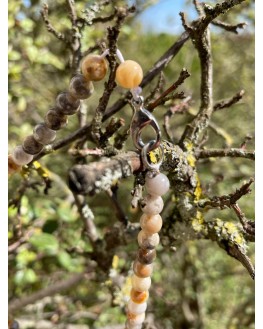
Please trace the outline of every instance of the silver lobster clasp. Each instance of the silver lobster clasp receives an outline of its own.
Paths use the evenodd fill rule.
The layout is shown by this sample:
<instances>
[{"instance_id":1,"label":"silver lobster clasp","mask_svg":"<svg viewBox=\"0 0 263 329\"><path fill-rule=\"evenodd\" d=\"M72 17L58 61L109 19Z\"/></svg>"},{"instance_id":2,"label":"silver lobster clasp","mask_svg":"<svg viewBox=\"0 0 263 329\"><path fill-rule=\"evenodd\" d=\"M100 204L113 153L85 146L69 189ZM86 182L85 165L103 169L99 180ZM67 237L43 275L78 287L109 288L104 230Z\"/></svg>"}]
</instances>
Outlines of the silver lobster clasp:
<instances>
[{"instance_id":1,"label":"silver lobster clasp","mask_svg":"<svg viewBox=\"0 0 263 329\"><path fill-rule=\"evenodd\" d=\"M151 151L159 147L161 140L161 133L160 128L157 121L153 115L147 110L143 107L143 99L141 96L138 101L134 102L135 110L136 108L135 113L133 117L130 129L131 129L131 134L135 147L141 151L146 144L143 141L141 137L142 129L147 126L149 125L152 127L156 134L156 139L148 142L147 143L149 146L147 150Z\"/></svg>"}]
</instances>

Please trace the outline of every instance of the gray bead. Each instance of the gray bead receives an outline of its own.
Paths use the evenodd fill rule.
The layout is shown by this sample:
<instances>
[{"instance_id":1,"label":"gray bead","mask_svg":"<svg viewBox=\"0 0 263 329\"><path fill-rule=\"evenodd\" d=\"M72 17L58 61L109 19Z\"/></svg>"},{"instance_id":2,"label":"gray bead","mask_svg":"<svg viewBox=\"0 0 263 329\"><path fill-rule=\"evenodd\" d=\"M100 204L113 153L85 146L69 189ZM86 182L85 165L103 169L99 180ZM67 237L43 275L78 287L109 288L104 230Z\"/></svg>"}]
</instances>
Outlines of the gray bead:
<instances>
[{"instance_id":1,"label":"gray bead","mask_svg":"<svg viewBox=\"0 0 263 329\"><path fill-rule=\"evenodd\" d=\"M23 149L26 153L34 155L39 153L43 148L43 144L42 144L35 140L34 136L32 135L28 136L27 136L23 142Z\"/></svg>"},{"instance_id":2,"label":"gray bead","mask_svg":"<svg viewBox=\"0 0 263 329\"><path fill-rule=\"evenodd\" d=\"M78 112L78 111L80 107L80 100L73 97L71 96L69 92L62 92L57 96L56 101L56 106L57 110L60 114L67 115L72 115Z\"/></svg>"},{"instance_id":3,"label":"gray bead","mask_svg":"<svg viewBox=\"0 0 263 329\"><path fill-rule=\"evenodd\" d=\"M69 93L74 97L80 99L85 99L89 98L92 94L94 90L94 87L91 81L87 81L82 74L77 74L71 79L69 87Z\"/></svg>"},{"instance_id":4,"label":"gray bead","mask_svg":"<svg viewBox=\"0 0 263 329\"><path fill-rule=\"evenodd\" d=\"M33 135L36 141L37 141L40 143L45 145L50 143L54 141L56 137L56 131L52 130L51 129L47 127L45 123L41 123L37 125L36 125L33 131Z\"/></svg>"},{"instance_id":5,"label":"gray bead","mask_svg":"<svg viewBox=\"0 0 263 329\"><path fill-rule=\"evenodd\" d=\"M66 126L68 122L67 116L59 113L57 110L57 108L52 108L52 109L48 111L45 117L45 122L47 127L53 130L58 130Z\"/></svg>"},{"instance_id":6,"label":"gray bead","mask_svg":"<svg viewBox=\"0 0 263 329\"><path fill-rule=\"evenodd\" d=\"M32 161L33 159L33 155L26 153L23 149L22 145L16 146L12 153L12 158L15 163L20 166L25 165Z\"/></svg>"}]
</instances>

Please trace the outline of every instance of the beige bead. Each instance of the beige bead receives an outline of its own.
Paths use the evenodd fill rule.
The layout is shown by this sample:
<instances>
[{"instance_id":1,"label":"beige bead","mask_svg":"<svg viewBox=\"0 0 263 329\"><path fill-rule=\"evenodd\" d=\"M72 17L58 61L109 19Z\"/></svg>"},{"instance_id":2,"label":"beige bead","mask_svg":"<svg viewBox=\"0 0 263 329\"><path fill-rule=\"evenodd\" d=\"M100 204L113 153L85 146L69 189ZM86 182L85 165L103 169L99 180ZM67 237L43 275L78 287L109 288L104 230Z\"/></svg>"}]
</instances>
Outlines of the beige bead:
<instances>
[{"instance_id":1,"label":"beige bead","mask_svg":"<svg viewBox=\"0 0 263 329\"><path fill-rule=\"evenodd\" d=\"M128 312L131 313L136 314L140 314L145 312L147 307L147 303L146 302L144 303L139 304L135 303L130 299L127 305Z\"/></svg>"},{"instance_id":2,"label":"beige bead","mask_svg":"<svg viewBox=\"0 0 263 329\"><path fill-rule=\"evenodd\" d=\"M163 204L163 199L159 196L152 196L148 194L143 199L141 203L141 210L145 213L151 215L155 215L161 213L164 203Z\"/></svg>"},{"instance_id":3,"label":"beige bead","mask_svg":"<svg viewBox=\"0 0 263 329\"><path fill-rule=\"evenodd\" d=\"M138 235L138 238L137 238L139 246L142 248L151 249L155 248L159 243L160 240L159 235L158 233L152 234L152 235L143 230L141 230Z\"/></svg>"},{"instance_id":4,"label":"beige bead","mask_svg":"<svg viewBox=\"0 0 263 329\"><path fill-rule=\"evenodd\" d=\"M130 296L132 300L133 301L138 304L143 303L147 300L149 296L149 292L147 290L145 291L138 291L132 288L130 292Z\"/></svg>"},{"instance_id":5,"label":"beige bead","mask_svg":"<svg viewBox=\"0 0 263 329\"><path fill-rule=\"evenodd\" d=\"M151 178L152 174L150 171L146 176L145 182L145 186L147 190L147 192L151 195L161 196L168 192L169 188L170 188L170 184L169 180L165 174L159 173L152 177Z\"/></svg>"},{"instance_id":6,"label":"beige bead","mask_svg":"<svg viewBox=\"0 0 263 329\"><path fill-rule=\"evenodd\" d=\"M132 326L139 325L143 323L145 319L145 313L137 314L132 313L128 312L127 314L128 322L127 320L128 324L128 325ZM133 328L135 327L131 327L129 328Z\"/></svg>"},{"instance_id":7,"label":"beige bead","mask_svg":"<svg viewBox=\"0 0 263 329\"><path fill-rule=\"evenodd\" d=\"M149 290L149 289L151 285L151 277L141 278L135 275L133 275L131 279L133 289L134 289L138 291L144 291Z\"/></svg>"},{"instance_id":8,"label":"beige bead","mask_svg":"<svg viewBox=\"0 0 263 329\"><path fill-rule=\"evenodd\" d=\"M162 224L163 223L162 218L159 214L155 215L153 215L143 214L140 219L140 223L142 230L143 230L149 234L152 234L157 233L161 230Z\"/></svg>"},{"instance_id":9,"label":"beige bead","mask_svg":"<svg viewBox=\"0 0 263 329\"><path fill-rule=\"evenodd\" d=\"M143 78L143 72L141 66L136 62L132 60L127 60L125 61L119 65L116 71L116 82L121 86L128 89L138 87L141 82Z\"/></svg>"},{"instance_id":10,"label":"beige bead","mask_svg":"<svg viewBox=\"0 0 263 329\"><path fill-rule=\"evenodd\" d=\"M81 69L82 73L86 80L93 81L98 81L102 80L105 76L107 72L108 66L106 61L105 58L98 55L88 55L82 60L81 65Z\"/></svg>"},{"instance_id":11,"label":"beige bead","mask_svg":"<svg viewBox=\"0 0 263 329\"><path fill-rule=\"evenodd\" d=\"M136 276L140 277L141 278L145 278L151 276L153 271L153 264L143 264L136 260L133 265L133 270Z\"/></svg>"}]
</instances>

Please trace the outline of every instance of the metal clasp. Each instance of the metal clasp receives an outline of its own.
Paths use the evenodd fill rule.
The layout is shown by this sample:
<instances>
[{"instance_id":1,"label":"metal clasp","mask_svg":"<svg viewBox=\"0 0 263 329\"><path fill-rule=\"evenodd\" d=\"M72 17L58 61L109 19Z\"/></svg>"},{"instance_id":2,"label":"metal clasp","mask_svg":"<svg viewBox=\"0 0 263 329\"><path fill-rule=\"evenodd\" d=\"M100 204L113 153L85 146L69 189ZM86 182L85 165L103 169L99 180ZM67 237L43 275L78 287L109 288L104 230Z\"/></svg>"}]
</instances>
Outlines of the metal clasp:
<instances>
[{"instance_id":1,"label":"metal clasp","mask_svg":"<svg viewBox=\"0 0 263 329\"><path fill-rule=\"evenodd\" d=\"M153 115L147 110L143 107L143 98L141 95L138 100L134 101L133 104L135 108L135 112L132 121L130 129L131 129L131 134L134 144L135 145L137 149L142 150L145 145L148 144L149 145L147 149L148 152L153 150L159 147L161 140L161 133L159 125L157 121ZM156 134L156 139L150 141L145 144L142 139L141 137L142 129L147 126L148 124L152 127Z\"/></svg>"}]
</instances>

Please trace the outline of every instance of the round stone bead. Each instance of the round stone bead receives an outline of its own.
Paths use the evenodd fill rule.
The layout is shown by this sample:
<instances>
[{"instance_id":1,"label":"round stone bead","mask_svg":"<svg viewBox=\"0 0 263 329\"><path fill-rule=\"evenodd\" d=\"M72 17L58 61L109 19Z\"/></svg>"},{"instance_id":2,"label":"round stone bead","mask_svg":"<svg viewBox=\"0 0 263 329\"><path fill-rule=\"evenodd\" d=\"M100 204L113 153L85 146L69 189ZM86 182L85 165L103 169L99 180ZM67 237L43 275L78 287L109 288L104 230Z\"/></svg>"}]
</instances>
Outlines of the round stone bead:
<instances>
[{"instance_id":1,"label":"round stone bead","mask_svg":"<svg viewBox=\"0 0 263 329\"><path fill-rule=\"evenodd\" d=\"M127 305L128 312L131 313L136 314L140 314L145 312L147 307L147 303L145 302L140 304L136 303L135 303L130 299Z\"/></svg>"},{"instance_id":2,"label":"round stone bead","mask_svg":"<svg viewBox=\"0 0 263 329\"><path fill-rule=\"evenodd\" d=\"M154 215L161 213L164 204L162 198L159 196L153 196L148 194L148 195L145 196L141 203L141 209L145 214Z\"/></svg>"},{"instance_id":3,"label":"round stone bead","mask_svg":"<svg viewBox=\"0 0 263 329\"><path fill-rule=\"evenodd\" d=\"M144 291L149 290L149 289L151 285L151 277L141 278L135 275L133 275L131 279L133 289L139 291L143 292Z\"/></svg>"},{"instance_id":4,"label":"round stone bead","mask_svg":"<svg viewBox=\"0 0 263 329\"><path fill-rule=\"evenodd\" d=\"M72 115L78 112L78 111L80 107L80 100L73 97L72 96L69 92L62 92L57 96L56 101L56 111L61 114L64 115Z\"/></svg>"},{"instance_id":5,"label":"round stone bead","mask_svg":"<svg viewBox=\"0 0 263 329\"><path fill-rule=\"evenodd\" d=\"M136 260L133 265L133 270L136 276L137 275L138 277L145 278L151 276L153 271L153 264L143 264Z\"/></svg>"},{"instance_id":6,"label":"round stone bead","mask_svg":"<svg viewBox=\"0 0 263 329\"><path fill-rule=\"evenodd\" d=\"M90 97L94 91L94 87L91 81L86 80L84 76L81 74L77 74L70 80L69 91L70 95L78 99L86 99Z\"/></svg>"},{"instance_id":7,"label":"round stone bead","mask_svg":"<svg viewBox=\"0 0 263 329\"><path fill-rule=\"evenodd\" d=\"M142 230L141 230L138 235L138 238L137 238L139 246L144 249L153 249L159 244L160 240L159 235L158 233L152 234L153 235L147 233L146 231Z\"/></svg>"},{"instance_id":8,"label":"round stone bead","mask_svg":"<svg viewBox=\"0 0 263 329\"><path fill-rule=\"evenodd\" d=\"M116 82L121 86L124 88L128 88L129 89L134 88L139 86L143 78L143 72L141 66L136 62L132 60L126 60L119 65L116 71Z\"/></svg>"},{"instance_id":9,"label":"round stone bead","mask_svg":"<svg viewBox=\"0 0 263 329\"><path fill-rule=\"evenodd\" d=\"M139 325L143 323L145 319L145 313L137 314L132 313L128 312L127 311L127 316L128 319L126 325L131 326L127 328L132 328L134 329L134 325L135 326Z\"/></svg>"},{"instance_id":10,"label":"round stone bead","mask_svg":"<svg viewBox=\"0 0 263 329\"><path fill-rule=\"evenodd\" d=\"M169 188L170 188L170 184L169 180L166 175L165 175L161 173L156 174L154 177L151 177L152 173L148 173L146 176L145 181L145 186L149 194L155 196L161 196L168 192Z\"/></svg>"},{"instance_id":11,"label":"round stone bead","mask_svg":"<svg viewBox=\"0 0 263 329\"><path fill-rule=\"evenodd\" d=\"M34 136L32 135L28 136L27 136L23 142L23 148L26 153L33 155L38 154L43 148L43 144L42 144L35 140Z\"/></svg>"},{"instance_id":12,"label":"round stone bead","mask_svg":"<svg viewBox=\"0 0 263 329\"><path fill-rule=\"evenodd\" d=\"M136 303L139 304L146 302L149 296L149 292L147 290L145 291L138 291L132 288L130 294L131 300Z\"/></svg>"},{"instance_id":13,"label":"round stone bead","mask_svg":"<svg viewBox=\"0 0 263 329\"><path fill-rule=\"evenodd\" d=\"M33 155L26 153L23 148L22 145L16 146L12 153L12 158L15 163L20 166L25 165L32 161L33 159Z\"/></svg>"},{"instance_id":14,"label":"round stone bead","mask_svg":"<svg viewBox=\"0 0 263 329\"><path fill-rule=\"evenodd\" d=\"M14 173L19 171L21 168L21 166L15 163L11 154L9 154L8 157L8 175L10 175Z\"/></svg>"},{"instance_id":15,"label":"round stone bead","mask_svg":"<svg viewBox=\"0 0 263 329\"><path fill-rule=\"evenodd\" d=\"M139 248L137 255L137 258L140 263L145 264L150 264L155 260L156 256L156 250L154 249L147 249Z\"/></svg>"},{"instance_id":16,"label":"round stone bead","mask_svg":"<svg viewBox=\"0 0 263 329\"><path fill-rule=\"evenodd\" d=\"M102 80L105 76L107 72L108 67L105 58L102 57L98 55L88 55L82 60L81 65L81 70L83 75L86 80L91 81L98 81Z\"/></svg>"},{"instance_id":17,"label":"round stone bead","mask_svg":"<svg viewBox=\"0 0 263 329\"><path fill-rule=\"evenodd\" d=\"M36 125L33 131L33 135L35 139L35 140L44 145L48 144L54 141L56 137L56 131L52 130L47 127L45 123L41 123L37 125Z\"/></svg>"},{"instance_id":18,"label":"round stone bead","mask_svg":"<svg viewBox=\"0 0 263 329\"><path fill-rule=\"evenodd\" d=\"M140 219L140 223L142 230L149 234L152 234L157 233L161 230L162 224L163 223L162 218L159 214L155 215L143 214Z\"/></svg>"},{"instance_id":19,"label":"round stone bead","mask_svg":"<svg viewBox=\"0 0 263 329\"><path fill-rule=\"evenodd\" d=\"M52 109L48 111L45 117L45 122L48 128L52 129L53 130L58 130L66 126L68 122L67 116L65 115L60 114L56 109L57 108L52 108Z\"/></svg>"}]
</instances>

